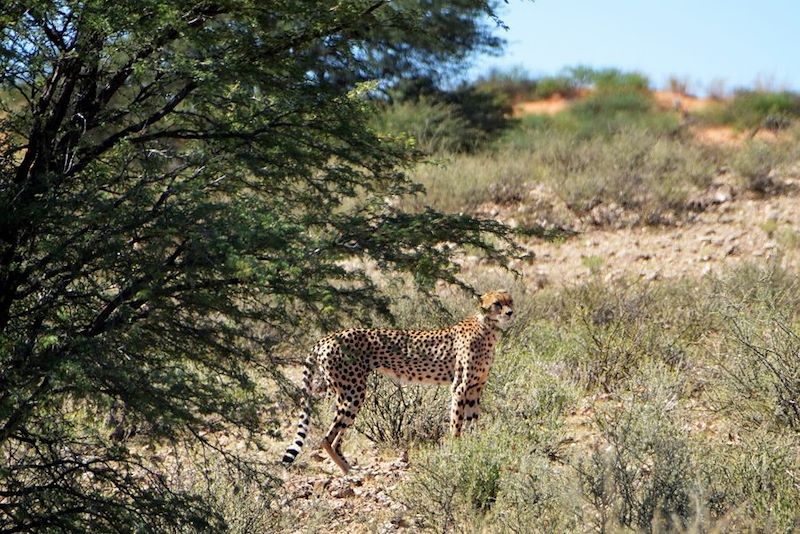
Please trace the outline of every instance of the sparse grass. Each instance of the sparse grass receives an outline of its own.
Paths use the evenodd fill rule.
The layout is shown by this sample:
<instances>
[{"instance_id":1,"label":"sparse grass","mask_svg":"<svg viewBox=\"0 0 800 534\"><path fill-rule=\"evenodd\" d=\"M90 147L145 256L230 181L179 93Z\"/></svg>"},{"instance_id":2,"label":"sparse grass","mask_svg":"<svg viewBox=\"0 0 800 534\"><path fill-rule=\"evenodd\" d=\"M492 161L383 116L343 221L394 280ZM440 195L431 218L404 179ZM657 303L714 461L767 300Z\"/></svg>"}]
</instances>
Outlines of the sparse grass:
<instances>
[{"instance_id":1,"label":"sparse grass","mask_svg":"<svg viewBox=\"0 0 800 534\"><path fill-rule=\"evenodd\" d=\"M643 222L660 213L683 210L688 197L707 187L713 175L714 164L703 149L679 138L657 134L646 128L633 128L620 131L608 137L584 137L579 133L536 127L510 136L494 151L455 158L437 166L422 166L415 171L414 177L426 187L426 194L417 199L417 205L429 204L439 209L451 211L474 210L484 203L522 206L518 216L523 224L535 222L543 218L554 224L563 226L600 204L616 204L637 214ZM535 203L542 187L553 196Z\"/></svg>"},{"instance_id":2,"label":"sparse grass","mask_svg":"<svg viewBox=\"0 0 800 534\"><path fill-rule=\"evenodd\" d=\"M787 249L794 250L800 248L800 232L790 227L780 227L776 233L776 238L779 244L780 244Z\"/></svg>"},{"instance_id":3,"label":"sparse grass","mask_svg":"<svg viewBox=\"0 0 800 534\"><path fill-rule=\"evenodd\" d=\"M602 269L605 264L605 259L601 256L592 255L590 256L586 256L581 259L581 262L584 267L588 268L592 275L596 275L600 273Z\"/></svg>"},{"instance_id":4,"label":"sparse grass","mask_svg":"<svg viewBox=\"0 0 800 534\"><path fill-rule=\"evenodd\" d=\"M758 225L765 233L769 238L773 238L779 226L776 220L768 220Z\"/></svg>"},{"instance_id":5,"label":"sparse grass","mask_svg":"<svg viewBox=\"0 0 800 534\"><path fill-rule=\"evenodd\" d=\"M690 96L690 88L691 84L690 80L686 77L679 77L674 75L669 77L667 81L667 89L672 92L677 94L686 96Z\"/></svg>"}]
</instances>

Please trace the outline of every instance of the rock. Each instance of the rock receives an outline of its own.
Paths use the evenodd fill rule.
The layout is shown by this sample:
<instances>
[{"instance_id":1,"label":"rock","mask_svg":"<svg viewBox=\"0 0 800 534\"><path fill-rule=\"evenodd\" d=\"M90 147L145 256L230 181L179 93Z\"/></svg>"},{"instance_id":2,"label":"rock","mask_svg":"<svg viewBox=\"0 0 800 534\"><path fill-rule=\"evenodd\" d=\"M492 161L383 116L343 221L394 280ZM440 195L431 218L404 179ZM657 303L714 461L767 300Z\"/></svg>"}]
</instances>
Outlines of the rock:
<instances>
[{"instance_id":1,"label":"rock","mask_svg":"<svg viewBox=\"0 0 800 534\"><path fill-rule=\"evenodd\" d=\"M733 194L732 190L730 186L724 186L712 194L711 201L716 204L721 204L729 201L733 199Z\"/></svg>"},{"instance_id":2,"label":"rock","mask_svg":"<svg viewBox=\"0 0 800 534\"><path fill-rule=\"evenodd\" d=\"M640 276L646 281L653 281L659 279L660 275L659 271L655 270L645 270L647 271L642 271L640 272Z\"/></svg>"},{"instance_id":3,"label":"rock","mask_svg":"<svg viewBox=\"0 0 800 534\"><path fill-rule=\"evenodd\" d=\"M346 486L341 488L333 490L330 495L335 498L349 498L355 496L355 492L353 488L349 486Z\"/></svg>"}]
</instances>

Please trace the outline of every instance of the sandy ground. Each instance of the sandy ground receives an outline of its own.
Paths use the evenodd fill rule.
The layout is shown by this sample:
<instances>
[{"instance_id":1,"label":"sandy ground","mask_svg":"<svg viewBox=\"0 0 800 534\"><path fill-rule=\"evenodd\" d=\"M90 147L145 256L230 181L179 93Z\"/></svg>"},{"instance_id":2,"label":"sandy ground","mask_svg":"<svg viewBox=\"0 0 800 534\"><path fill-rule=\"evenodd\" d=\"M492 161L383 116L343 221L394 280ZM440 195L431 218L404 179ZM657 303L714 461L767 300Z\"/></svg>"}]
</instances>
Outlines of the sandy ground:
<instances>
[{"instance_id":1,"label":"sandy ground","mask_svg":"<svg viewBox=\"0 0 800 534\"><path fill-rule=\"evenodd\" d=\"M780 260L787 267L797 268L800 263L800 196L793 192L786 195L764 198L743 198L716 205L697 215L694 221L670 227L652 227L646 226L613 230L599 229L587 232L561 243L535 241L529 242L529 249L533 254L532 260L518 266L526 276L539 285L567 285L584 281L594 276L600 276L607 281L632 276L639 276L648 280L702 276L743 262L770 259Z\"/></svg>"},{"instance_id":2,"label":"sandy ground","mask_svg":"<svg viewBox=\"0 0 800 534\"><path fill-rule=\"evenodd\" d=\"M574 102L559 95L555 96L545 100L530 101L522 102L515 104L513 114L517 117L532 114L552 115L565 110Z\"/></svg>"},{"instance_id":3,"label":"sandy ground","mask_svg":"<svg viewBox=\"0 0 800 534\"><path fill-rule=\"evenodd\" d=\"M712 102L711 100L699 98L670 91L654 91L653 96L659 108L663 110L672 110L690 113L701 111L708 107ZM521 102L514 105L514 116L522 116L530 114L539 114L552 115L568 109L574 102L581 98L569 99L557 94L547 99Z\"/></svg>"},{"instance_id":4,"label":"sandy ground","mask_svg":"<svg viewBox=\"0 0 800 534\"><path fill-rule=\"evenodd\" d=\"M664 110L672 110L683 111L691 113L704 110L713 102L707 99L698 98L690 95L686 95L671 91L654 91L653 95L656 102L659 107Z\"/></svg>"}]
</instances>

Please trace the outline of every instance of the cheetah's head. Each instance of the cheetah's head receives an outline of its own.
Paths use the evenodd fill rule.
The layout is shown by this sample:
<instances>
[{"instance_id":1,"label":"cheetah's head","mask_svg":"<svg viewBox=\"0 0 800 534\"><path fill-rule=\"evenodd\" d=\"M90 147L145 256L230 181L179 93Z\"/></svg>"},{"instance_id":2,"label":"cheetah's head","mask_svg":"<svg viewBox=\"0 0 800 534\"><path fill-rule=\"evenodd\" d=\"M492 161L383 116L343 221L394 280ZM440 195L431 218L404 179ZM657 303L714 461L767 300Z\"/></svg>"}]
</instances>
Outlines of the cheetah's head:
<instances>
[{"instance_id":1,"label":"cheetah's head","mask_svg":"<svg viewBox=\"0 0 800 534\"><path fill-rule=\"evenodd\" d=\"M513 315L513 299L507 291L501 290L484 293L480 298L480 305L483 316L488 319L496 323L500 328L504 328L511 322Z\"/></svg>"}]
</instances>

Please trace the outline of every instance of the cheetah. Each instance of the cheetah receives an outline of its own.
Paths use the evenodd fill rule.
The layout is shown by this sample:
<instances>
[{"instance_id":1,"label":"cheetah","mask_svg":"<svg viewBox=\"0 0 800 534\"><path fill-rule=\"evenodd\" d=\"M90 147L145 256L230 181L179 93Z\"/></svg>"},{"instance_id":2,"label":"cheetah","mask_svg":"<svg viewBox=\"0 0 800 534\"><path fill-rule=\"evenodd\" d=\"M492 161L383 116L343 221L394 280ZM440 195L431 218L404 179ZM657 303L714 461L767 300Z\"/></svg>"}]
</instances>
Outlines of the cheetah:
<instances>
[{"instance_id":1,"label":"cheetah","mask_svg":"<svg viewBox=\"0 0 800 534\"><path fill-rule=\"evenodd\" d=\"M347 474L350 468L341 451L343 434L352 424L364 401L368 376L375 371L406 383L451 384L450 432L455 437L460 435L464 422L477 420L480 414L480 397L489 374L499 333L512 320L513 304L511 295L505 291L495 291L481 295L479 312L448 328L433 330L365 329L361 328L344 330L320 339L314 346L306 360L303 380L305 403L294 442L285 452L282 461L288 467L300 452L308 432L312 398L312 381L315 369L320 370L326 390L336 394L336 413L333 423L321 442L321 446L343 473Z\"/></svg>"}]
</instances>

